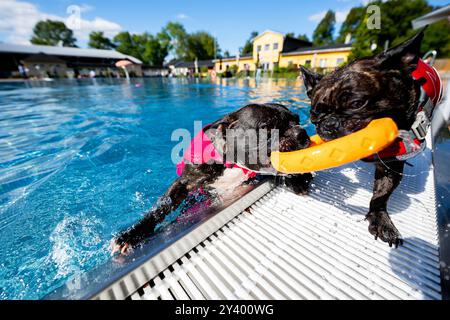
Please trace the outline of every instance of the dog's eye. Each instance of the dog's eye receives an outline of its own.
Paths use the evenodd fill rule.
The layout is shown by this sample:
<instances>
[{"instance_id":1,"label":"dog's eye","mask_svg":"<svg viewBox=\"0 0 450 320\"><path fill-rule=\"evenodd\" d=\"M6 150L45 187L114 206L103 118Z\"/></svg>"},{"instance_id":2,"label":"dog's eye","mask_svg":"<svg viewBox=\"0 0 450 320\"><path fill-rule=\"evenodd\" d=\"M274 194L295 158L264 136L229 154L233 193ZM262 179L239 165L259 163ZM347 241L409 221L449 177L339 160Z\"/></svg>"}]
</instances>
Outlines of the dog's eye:
<instances>
[{"instance_id":1,"label":"dog's eye","mask_svg":"<svg viewBox=\"0 0 450 320\"><path fill-rule=\"evenodd\" d=\"M356 101L351 102L350 107L353 109L359 109L363 107L367 104L367 101L360 100L356 100Z\"/></svg>"}]
</instances>

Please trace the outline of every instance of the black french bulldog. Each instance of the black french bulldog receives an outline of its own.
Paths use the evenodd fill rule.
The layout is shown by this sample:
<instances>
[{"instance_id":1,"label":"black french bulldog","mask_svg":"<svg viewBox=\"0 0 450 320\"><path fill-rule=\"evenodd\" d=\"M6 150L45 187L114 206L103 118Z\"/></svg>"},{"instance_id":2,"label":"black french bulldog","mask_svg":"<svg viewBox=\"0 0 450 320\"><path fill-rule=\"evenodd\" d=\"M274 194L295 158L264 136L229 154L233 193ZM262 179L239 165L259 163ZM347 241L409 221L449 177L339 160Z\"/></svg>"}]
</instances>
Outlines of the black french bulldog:
<instances>
[{"instance_id":1,"label":"black french bulldog","mask_svg":"<svg viewBox=\"0 0 450 320\"><path fill-rule=\"evenodd\" d=\"M200 189L215 198L218 193L228 188L231 192L241 184L249 181L253 177L243 174L247 168L254 172L260 172L265 170L272 171L270 156L272 144L272 129L278 129L278 148L274 149L285 152L306 148L311 144L306 132L299 124L299 116L281 104L251 104L223 117L209 126L204 132L212 143L214 148L221 154L231 154L241 168L229 169L224 163L193 163L185 160L181 176L170 186L155 208L150 211L138 222L133 226L119 234L112 242L112 253L125 253L128 249L141 243L155 232L155 227L163 221L168 214L180 208L186 201L191 193ZM285 184L297 193L305 193L312 178L311 173L301 175L293 175L285 179ZM250 153L255 151L255 145L251 146L245 132L255 132L258 139L255 152L259 155L259 150L267 151L266 157L258 157L256 162L250 160ZM226 150L231 140L235 141L233 150ZM267 136L258 134L264 128ZM235 172L229 175L230 170Z\"/></svg>"},{"instance_id":2,"label":"black french bulldog","mask_svg":"<svg viewBox=\"0 0 450 320\"><path fill-rule=\"evenodd\" d=\"M357 60L323 77L302 67L302 73L307 93L311 101L311 122L316 125L317 132L322 139L329 140L344 136L361 129L368 125L370 121L379 118L390 117L395 121L399 129L409 130L414 122L416 117L420 95L420 83L412 78L411 73L417 66L423 34L423 30L403 43L383 53L367 58ZM397 247L403 243L401 235L390 219L387 210L387 201L401 180L405 161L395 161L389 162L389 169L379 161L375 162L375 178L372 197L369 212L365 217L369 222L369 232L381 240Z\"/></svg>"}]
</instances>

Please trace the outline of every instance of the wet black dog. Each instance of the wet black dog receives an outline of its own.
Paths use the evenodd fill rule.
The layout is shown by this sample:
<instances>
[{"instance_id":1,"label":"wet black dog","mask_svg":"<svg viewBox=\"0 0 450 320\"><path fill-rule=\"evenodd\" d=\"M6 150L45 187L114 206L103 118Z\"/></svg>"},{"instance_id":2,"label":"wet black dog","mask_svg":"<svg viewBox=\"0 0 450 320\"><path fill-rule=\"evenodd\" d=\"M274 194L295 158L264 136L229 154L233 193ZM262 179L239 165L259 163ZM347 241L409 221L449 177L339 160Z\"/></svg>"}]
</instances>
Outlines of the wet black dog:
<instances>
[{"instance_id":1,"label":"wet black dog","mask_svg":"<svg viewBox=\"0 0 450 320\"><path fill-rule=\"evenodd\" d=\"M299 126L299 116L280 104L255 104L246 106L232 113L225 116L214 123L204 132L212 143L214 149L223 155L231 156L241 168L229 168L222 163L194 163L186 161L181 175L169 188L156 207L146 214L142 219L129 229L120 233L113 241L113 253L118 252L124 253L128 248L137 245L153 234L157 225L162 222L167 215L180 207L192 192L200 189L214 196L227 190L231 192L241 184L250 179L242 168L249 169L254 172L271 172L270 155L272 150L289 151L305 148L309 146L310 140L304 129ZM286 180L287 186L292 188L295 193L305 193L312 178L310 174L289 176ZM258 138L256 144L250 144L252 134ZM258 156L255 161L255 152ZM278 130L272 134L273 129ZM260 152L265 153L263 157ZM229 141L234 141L231 145Z\"/></svg>"},{"instance_id":2,"label":"wet black dog","mask_svg":"<svg viewBox=\"0 0 450 320\"><path fill-rule=\"evenodd\" d=\"M390 117L395 121L399 129L409 130L415 121L420 95L420 83L412 78L411 72L416 69L423 35L423 31L403 43L385 52L372 57L358 60L324 77L303 68L302 72L307 92L312 104L311 117L312 123L316 125L317 133L325 140L331 140L351 133L361 129L368 125L370 121L379 118ZM401 235L392 222L387 212L387 203L391 194L400 183L405 162L401 161L389 162L389 170L382 162L376 162L375 178L372 198L369 211L366 217L369 222L369 232L377 238L396 247L403 242Z\"/></svg>"}]
</instances>

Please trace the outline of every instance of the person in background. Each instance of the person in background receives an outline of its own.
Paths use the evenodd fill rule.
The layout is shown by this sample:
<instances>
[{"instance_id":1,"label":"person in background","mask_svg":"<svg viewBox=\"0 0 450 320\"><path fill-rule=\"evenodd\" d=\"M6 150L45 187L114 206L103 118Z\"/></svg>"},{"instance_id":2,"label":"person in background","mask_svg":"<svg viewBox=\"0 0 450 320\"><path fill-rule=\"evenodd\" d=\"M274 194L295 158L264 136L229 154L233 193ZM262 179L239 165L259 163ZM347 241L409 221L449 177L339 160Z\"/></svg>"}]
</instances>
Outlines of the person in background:
<instances>
[{"instance_id":1,"label":"person in background","mask_svg":"<svg viewBox=\"0 0 450 320\"><path fill-rule=\"evenodd\" d=\"M226 66L225 77L228 78L232 77L232 74L229 68L229 65Z\"/></svg>"},{"instance_id":2,"label":"person in background","mask_svg":"<svg viewBox=\"0 0 450 320\"><path fill-rule=\"evenodd\" d=\"M20 74L24 79L28 79L27 70L24 66L24 65L20 63L18 66L18 70Z\"/></svg>"},{"instance_id":3,"label":"person in background","mask_svg":"<svg viewBox=\"0 0 450 320\"><path fill-rule=\"evenodd\" d=\"M245 72L245 77L248 78L249 78L250 74L249 66L248 64L244 64Z\"/></svg>"}]
</instances>

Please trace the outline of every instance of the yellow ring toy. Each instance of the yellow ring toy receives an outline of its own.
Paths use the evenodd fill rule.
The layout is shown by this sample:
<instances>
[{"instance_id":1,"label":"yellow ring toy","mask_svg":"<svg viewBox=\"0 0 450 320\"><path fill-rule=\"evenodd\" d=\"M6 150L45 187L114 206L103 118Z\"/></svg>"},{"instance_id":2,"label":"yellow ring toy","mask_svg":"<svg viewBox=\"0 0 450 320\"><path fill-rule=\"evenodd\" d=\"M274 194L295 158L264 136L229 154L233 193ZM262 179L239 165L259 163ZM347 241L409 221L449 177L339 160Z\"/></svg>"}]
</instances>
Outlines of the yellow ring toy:
<instances>
[{"instance_id":1,"label":"yellow ring toy","mask_svg":"<svg viewBox=\"0 0 450 320\"><path fill-rule=\"evenodd\" d=\"M271 162L273 166L277 171L289 174L304 173L323 170L343 165L358 160L365 158L379 152L391 144L398 137L398 130L397 126L393 120L389 118L384 118L371 121L367 127L351 134L331 141L325 142L317 135L311 137L311 145L309 148L290 152L271 152Z\"/></svg>"}]
</instances>

